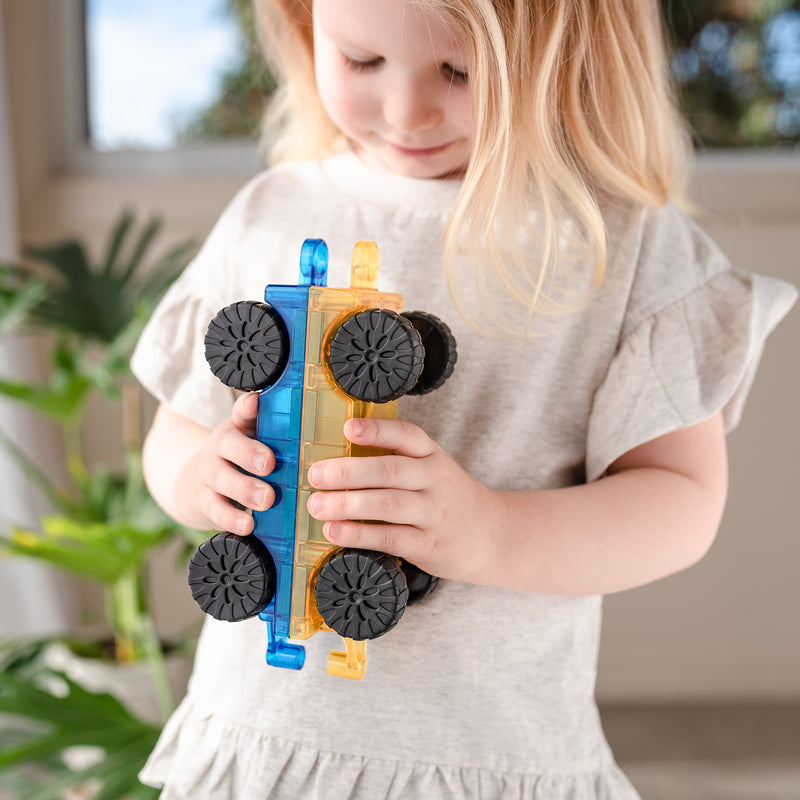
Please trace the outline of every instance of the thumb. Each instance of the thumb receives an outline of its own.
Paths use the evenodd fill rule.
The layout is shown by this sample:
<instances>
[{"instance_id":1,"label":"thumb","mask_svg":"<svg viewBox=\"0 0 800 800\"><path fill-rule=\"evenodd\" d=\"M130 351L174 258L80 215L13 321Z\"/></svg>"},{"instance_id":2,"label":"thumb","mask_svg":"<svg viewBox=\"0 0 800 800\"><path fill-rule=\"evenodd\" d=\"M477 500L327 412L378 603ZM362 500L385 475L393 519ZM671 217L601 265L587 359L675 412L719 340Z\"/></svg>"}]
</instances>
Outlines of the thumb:
<instances>
[{"instance_id":1,"label":"thumb","mask_svg":"<svg viewBox=\"0 0 800 800\"><path fill-rule=\"evenodd\" d=\"M252 392L241 395L236 400L232 408L231 417L232 422L235 427L250 436L255 436L258 411L258 392Z\"/></svg>"}]
</instances>

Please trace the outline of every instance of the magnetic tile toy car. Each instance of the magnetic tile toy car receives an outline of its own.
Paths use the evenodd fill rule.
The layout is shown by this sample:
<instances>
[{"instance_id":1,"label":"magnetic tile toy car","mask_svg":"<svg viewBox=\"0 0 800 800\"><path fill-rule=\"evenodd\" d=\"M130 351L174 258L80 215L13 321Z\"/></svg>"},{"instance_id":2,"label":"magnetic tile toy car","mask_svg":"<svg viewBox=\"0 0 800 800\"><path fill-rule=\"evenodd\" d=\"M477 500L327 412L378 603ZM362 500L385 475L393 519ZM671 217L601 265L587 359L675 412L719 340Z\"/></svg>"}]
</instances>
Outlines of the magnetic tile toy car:
<instances>
[{"instance_id":1,"label":"magnetic tile toy car","mask_svg":"<svg viewBox=\"0 0 800 800\"><path fill-rule=\"evenodd\" d=\"M307 468L315 461L332 457L374 455L383 451L354 446L343 436L343 423L351 417L395 418L397 399L406 394L422 394L439 387L452 373L456 358L455 340L443 321L423 312L402 313L402 295L377 291L379 256L375 242L358 242L353 251L350 288L327 288L328 248L323 240L309 238L302 245L298 286L268 285L264 302L241 301L223 308L210 323L205 341L206 358L213 373L227 386L244 391L260 391L256 437L274 451L277 466L266 479L275 490L275 501L269 510L254 513L254 535L216 534L199 546L189 565L189 583L195 599L204 611L220 620L237 621L257 615L267 623L267 663L296 670L304 666L305 647L287 640L306 640L320 630L333 631L344 638L345 650L329 654L328 673L361 680L366 670L366 642L387 633L398 623L407 606L432 592L438 579L389 554L334 546L322 535L322 523L309 516L306 503L313 490L307 482Z\"/></svg>"}]
</instances>

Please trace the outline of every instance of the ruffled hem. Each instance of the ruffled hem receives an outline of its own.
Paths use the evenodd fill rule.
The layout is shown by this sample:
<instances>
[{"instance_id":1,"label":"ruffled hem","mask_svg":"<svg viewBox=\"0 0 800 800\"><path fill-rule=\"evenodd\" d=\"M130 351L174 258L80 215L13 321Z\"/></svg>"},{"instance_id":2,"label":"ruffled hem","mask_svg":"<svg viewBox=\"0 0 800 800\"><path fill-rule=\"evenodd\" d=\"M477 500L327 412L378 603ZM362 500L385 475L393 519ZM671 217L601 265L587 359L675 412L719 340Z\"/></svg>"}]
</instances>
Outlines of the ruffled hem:
<instances>
[{"instance_id":1,"label":"ruffled hem","mask_svg":"<svg viewBox=\"0 0 800 800\"><path fill-rule=\"evenodd\" d=\"M703 422L721 410L727 432L737 426L767 337L788 312L798 296L794 286L776 279L726 270L638 324L621 345L596 396L590 421L586 463L587 481L598 479L617 458L635 447L663 435Z\"/></svg>"},{"instance_id":2,"label":"ruffled hem","mask_svg":"<svg viewBox=\"0 0 800 800\"><path fill-rule=\"evenodd\" d=\"M505 773L478 768L422 763L393 762L318 750L229 723L199 709L187 697L166 725L156 747L139 776L143 783L162 789L161 800L305 800L407 800L412 797L427 800L619 800L639 800L639 795L617 765L610 759L596 768L579 772Z\"/></svg>"}]
</instances>

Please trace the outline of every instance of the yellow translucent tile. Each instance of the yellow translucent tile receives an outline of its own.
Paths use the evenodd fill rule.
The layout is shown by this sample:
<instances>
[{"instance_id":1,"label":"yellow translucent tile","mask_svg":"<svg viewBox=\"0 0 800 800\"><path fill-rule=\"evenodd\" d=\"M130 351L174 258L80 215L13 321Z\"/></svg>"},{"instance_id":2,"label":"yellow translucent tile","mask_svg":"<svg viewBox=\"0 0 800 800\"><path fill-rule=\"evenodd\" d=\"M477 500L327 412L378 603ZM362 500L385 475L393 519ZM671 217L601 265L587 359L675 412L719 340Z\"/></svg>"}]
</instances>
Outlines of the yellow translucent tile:
<instances>
[{"instance_id":1,"label":"yellow translucent tile","mask_svg":"<svg viewBox=\"0 0 800 800\"><path fill-rule=\"evenodd\" d=\"M301 441L314 441L316 438L316 423L318 411L318 393L312 390L305 390L303 398L302 425L301 430Z\"/></svg>"},{"instance_id":2,"label":"yellow translucent tile","mask_svg":"<svg viewBox=\"0 0 800 800\"><path fill-rule=\"evenodd\" d=\"M313 590L315 574L335 547L322 535L323 523L308 515L307 501L313 491L307 481L307 468L316 461L350 455L373 455L383 452L372 448L355 448L344 438L343 425L345 420L353 417L392 418L396 416L396 402L374 405L351 399L337 386L327 363L326 351L330 340L345 319L368 308L383 308L399 312L402 308L402 295L377 292L378 251L374 243L358 243L354 255L351 288L310 287L307 321L304 386L299 474L290 634L293 638L306 639L318 631L327 628L317 610ZM333 673L349 677L362 677L366 666L366 644L346 642L346 652L333 658Z\"/></svg>"},{"instance_id":3,"label":"yellow translucent tile","mask_svg":"<svg viewBox=\"0 0 800 800\"><path fill-rule=\"evenodd\" d=\"M293 592L292 609L292 616L297 617L303 617L305 613L305 594L302 592ZM308 570L306 567L295 565L293 577L295 586L304 586L308 578Z\"/></svg>"},{"instance_id":4,"label":"yellow translucent tile","mask_svg":"<svg viewBox=\"0 0 800 800\"><path fill-rule=\"evenodd\" d=\"M296 542L305 541L309 538L309 524L313 519L309 514L307 508L307 503L312 491L308 489L299 489L297 494L296 529L296 534L295 538Z\"/></svg>"},{"instance_id":5,"label":"yellow translucent tile","mask_svg":"<svg viewBox=\"0 0 800 800\"><path fill-rule=\"evenodd\" d=\"M306 364L319 364L321 352L319 344L321 342L324 322L323 314L319 312L312 312L310 311L308 315L307 330L307 341ZM308 347L308 341L314 342L314 347Z\"/></svg>"}]
</instances>

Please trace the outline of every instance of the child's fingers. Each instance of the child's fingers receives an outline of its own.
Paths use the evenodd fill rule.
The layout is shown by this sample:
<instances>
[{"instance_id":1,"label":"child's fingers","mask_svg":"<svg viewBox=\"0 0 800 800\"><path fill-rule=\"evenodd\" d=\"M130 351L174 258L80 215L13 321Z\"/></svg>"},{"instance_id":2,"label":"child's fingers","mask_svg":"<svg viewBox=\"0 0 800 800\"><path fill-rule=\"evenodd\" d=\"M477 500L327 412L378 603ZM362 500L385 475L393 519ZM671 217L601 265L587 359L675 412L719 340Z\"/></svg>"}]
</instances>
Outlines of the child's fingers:
<instances>
[{"instance_id":1,"label":"child's fingers","mask_svg":"<svg viewBox=\"0 0 800 800\"><path fill-rule=\"evenodd\" d=\"M415 458L423 458L433 454L436 450L436 444L420 427L404 421L392 419L349 419L344 426L344 432L346 436L352 443L367 446L378 447L391 450L398 454Z\"/></svg>"},{"instance_id":2,"label":"child's fingers","mask_svg":"<svg viewBox=\"0 0 800 800\"><path fill-rule=\"evenodd\" d=\"M231 417L234 426L251 437L255 435L258 410L258 392L251 392L242 395L236 400L232 408Z\"/></svg>"},{"instance_id":3,"label":"child's fingers","mask_svg":"<svg viewBox=\"0 0 800 800\"><path fill-rule=\"evenodd\" d=\"M430 552L424 535L414 527L399 525L386 525L378 523L363 523L348 521L325 522L323 533L332 543L344 547L349 547L386 553L400 557L414 564L424 563Z\"/></svg>"},{"instance_id":4,"label":"child's fingers","mask_svg":"<svg viewBox=\"0 0 800 800\"><path fill-rule=\"evenodd\" d=\"M368 490L336 492L315 492L308 500L308 511L315 519L332 521L349 520L379 520L388 523L417 526L424 525L428 517L428 505L423 493L384 489Z\"/></svg>"},{"instance_id":5,"label":"child's fingers","mask_svg":"<svg viewBox=\"0 0 800 800\"><path fill-rule=\"evenodd\" d=\"M255 475L267 475L274 469L275 463L274 455L271 449L257 440L250 437L234 426L220 427L213 435L215 440L215 452L222 458Z\"/></svg>"},{"instance_id":6,"label":"child's fingers","mask_svg":"<svg viewBox=\"0 0 800 800\"><path fill-rule=\"evenodd\" d=\"M245 535L252 532L254 525L253 517L248 513L232 505L229 499L215 492L209 486L200 492L199 504L203 514L212 522L212 527L222 531Z\"/></svg>"},{"instance_id":7,"label":"child's fingers","mask_svg":"<svg viewBox=\"0 0 800 800\"><path fill-rule=\"evenodd\" d=\"M226 462L220 461L217 467L209 471L207 478L207 485L215 492L238 503L247 508L255 510L265 510L271 506L274 501L275 496L273 488L264 481L245 474Z\"/></svg>"},{"instance_id":8,"label":"child's fingers","mask_svg":"<svg viewBox=\"0 0 800 800\"><path fill-rule=\"evenodd\" d=\"M309 483L316 488L329 490L344 489L363 489L380 487L417 491L425 489L429 485L430 479L428 465L424 460L410 458L406 456L375 456L328 459L314 463L308 470Z\"/></svg>"}]
</instances>

